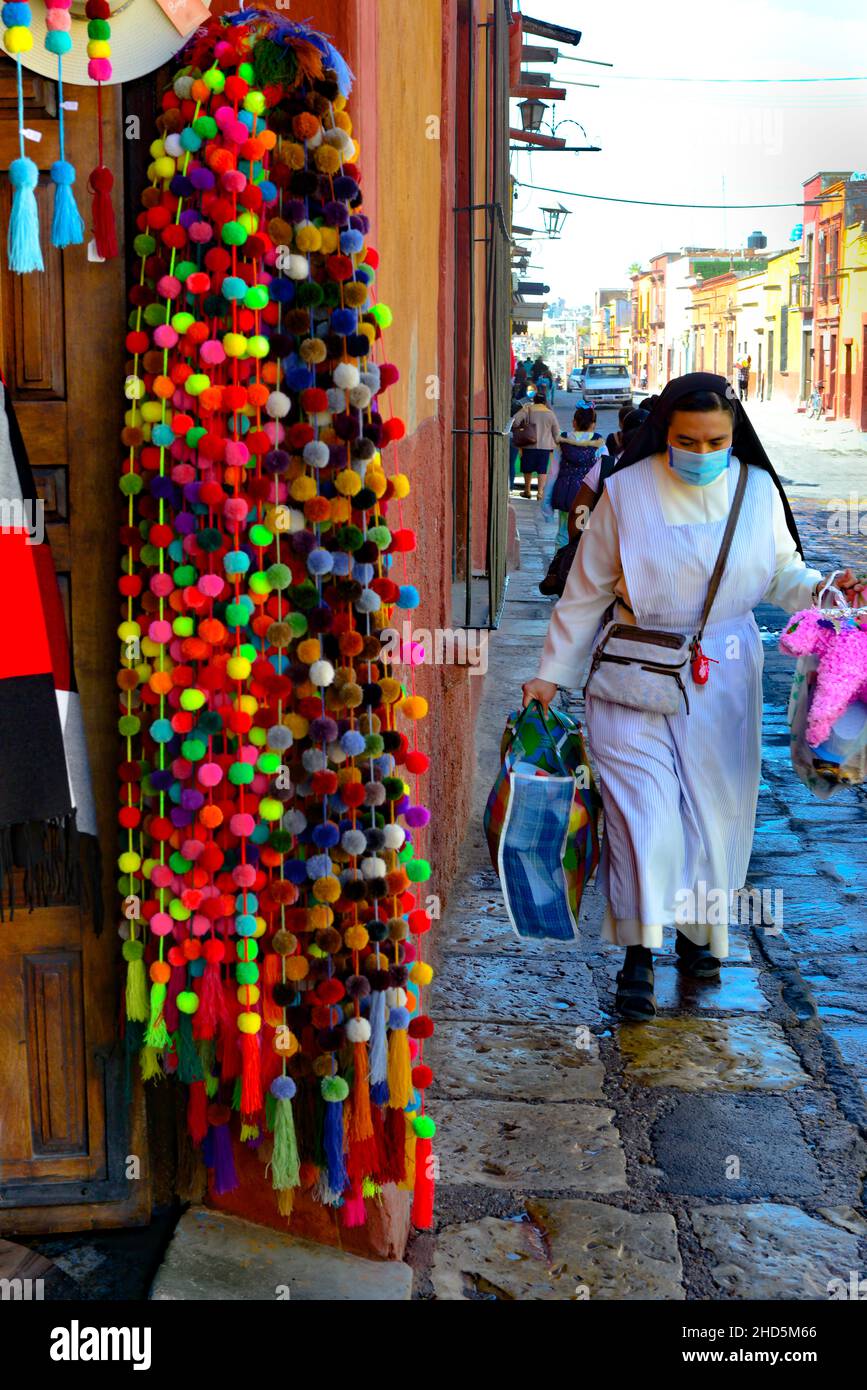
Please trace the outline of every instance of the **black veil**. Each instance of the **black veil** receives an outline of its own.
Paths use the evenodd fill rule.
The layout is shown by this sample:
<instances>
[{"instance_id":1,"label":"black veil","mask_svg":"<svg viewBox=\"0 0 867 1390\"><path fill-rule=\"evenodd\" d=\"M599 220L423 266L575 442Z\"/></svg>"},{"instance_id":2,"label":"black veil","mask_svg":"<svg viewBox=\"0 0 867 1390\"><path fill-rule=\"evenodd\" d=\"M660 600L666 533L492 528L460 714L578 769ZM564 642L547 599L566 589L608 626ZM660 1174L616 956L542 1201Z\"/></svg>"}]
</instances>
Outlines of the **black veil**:
<instances>
[{"instance_id":1,"label":"black veil","mask_svg":"<svg viewBox=\"0 0 867 1390\"><path fill-rule=\"evenodd\" d=\"M742 404L725 378L711 373L697 372L675 378L667 384L653 407L649 418L635 434L611 472L616 472L654 454L667 453L667 436L670 419L680 400L695 392L713 392L729 400L734 407L734 427L732 451L738 460L763 469L770 474L781 498L788 528L794 540L799 554L803 557L803 550L795 521L782 484L751 423Z\"/></svg>"}]
</instances>

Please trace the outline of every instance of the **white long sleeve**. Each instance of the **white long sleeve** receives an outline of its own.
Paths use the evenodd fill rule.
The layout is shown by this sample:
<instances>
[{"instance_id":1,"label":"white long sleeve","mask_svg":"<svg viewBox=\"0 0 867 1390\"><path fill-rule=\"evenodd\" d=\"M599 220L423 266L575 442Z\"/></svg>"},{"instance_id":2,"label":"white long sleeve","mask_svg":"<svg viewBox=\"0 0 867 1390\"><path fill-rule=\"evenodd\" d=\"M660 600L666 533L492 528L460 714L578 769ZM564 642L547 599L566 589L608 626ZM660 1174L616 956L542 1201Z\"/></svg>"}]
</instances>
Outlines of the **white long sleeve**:
<instances>
[{"instance_id":1,"label":"white long sleeve","mask_svg":"<svg viewBox=\"0 0 867 1390\"><path fill-rule=\"evenodd\" d=\"M791 614L812 605L813 590L818 580L822 578L821 572L808 566L798 554L792 537L787 525L781 499L778 492L774 488L773 503L773 520L776 554L776 565L774 577L765 594L765 599Z\"/></svg>"},{"instance_id":2,"label":"white long sleeve","mask_svg":"<svg viewBox=\"0 0 867 1390\"><path fill-rule=\"evenodd\" d=\"M562 595L554 607L537 675L541 679L567 687L579 686L602 615L617 593L624 594L623 577L616 517L607 492L603 490L578 547Z\"/></svg>"}]
</instances>

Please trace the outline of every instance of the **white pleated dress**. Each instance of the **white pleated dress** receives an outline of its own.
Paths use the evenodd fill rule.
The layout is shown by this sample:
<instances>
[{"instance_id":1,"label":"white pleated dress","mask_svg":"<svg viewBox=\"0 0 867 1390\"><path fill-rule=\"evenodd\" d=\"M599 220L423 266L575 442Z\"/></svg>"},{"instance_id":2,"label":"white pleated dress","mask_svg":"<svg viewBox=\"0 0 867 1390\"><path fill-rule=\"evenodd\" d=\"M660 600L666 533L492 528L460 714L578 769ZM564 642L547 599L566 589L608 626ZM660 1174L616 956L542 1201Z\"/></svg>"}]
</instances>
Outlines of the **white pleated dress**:
<instances>
[{"instance_id":1,"label":"white pleated dress","mask_svg":"<svg viewBox=\"0 0 867 1390\"><path fill-rule=\"evenodd\" d=\"M790 613L809 606L819 573L802 562L788 531L779 494L768 472L751 466L738 525L702 644L705 655L714 659L706 686L697 686L685 675L691 711L665 717L586 697L587 733L601 785L606 832L598 880L609 901L602 936L611 944L662 947L664 926L672 924L722 960L728 955L727 911L706 904L727 903L744 883L752 847L760 773L763 650L752 609L765 599ZM737 459L710 485L684 484L662 456L653 456L610 476L579 547L563 594L553 611L538 677L568 687L579 687L605 611L614 596L626 600L635 616L619 605L616 620L693 636L697 628L739 472ZM696 922L687 915L691 904L697 904Z\"/></svg>"}]
</instances>

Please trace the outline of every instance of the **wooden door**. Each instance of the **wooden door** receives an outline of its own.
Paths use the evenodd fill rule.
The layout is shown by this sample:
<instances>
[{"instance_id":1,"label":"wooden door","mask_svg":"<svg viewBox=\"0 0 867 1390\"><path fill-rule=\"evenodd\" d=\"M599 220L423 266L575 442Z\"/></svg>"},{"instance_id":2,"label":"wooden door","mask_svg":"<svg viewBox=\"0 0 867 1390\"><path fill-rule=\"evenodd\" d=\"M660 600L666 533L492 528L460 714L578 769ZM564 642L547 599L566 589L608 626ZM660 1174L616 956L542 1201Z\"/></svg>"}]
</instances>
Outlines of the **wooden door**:
<instances>
[{"instance_id":1,"label":"wooden door","mask_svg":"<svg viewBox=\"0 0 867 1390\"><path fill-rule=\"evenodd\" d=\"M0 1233L67 1230L142 1220L149 1204L142 1126L129 1130L130 1106L123 1101L122 1047L118 1040L119 994L116 880L117 829L115 817L117 614L117 464L123 402L124 272L122 258L104 264L88 261L86 244L60 252L49 245L53 191L47 171L58 155L55 84L26 73L25 126L43 132L41 143L28 142L27 152L41 167L37 191L45 272L18 276L7 268L5 242L12 196L6 170L19 151L14 64L3 58L0 67L0 358L33 467L65 606L88 741L104 863L105 925L101 938L77 906L61 902L29 913L22 907L0 924ZM76 165L78 203L89 229L87 176L97 161L95 95L89 88L70 88L66 95L79 101L79 111L67 115L67 156ZM122 208L122 141L119 89L112 88L105 106L106 161L115 172L118 209ZM128 1180L126 1158L140 1155L143 1178Z\"/></svg>"}]
</instances>

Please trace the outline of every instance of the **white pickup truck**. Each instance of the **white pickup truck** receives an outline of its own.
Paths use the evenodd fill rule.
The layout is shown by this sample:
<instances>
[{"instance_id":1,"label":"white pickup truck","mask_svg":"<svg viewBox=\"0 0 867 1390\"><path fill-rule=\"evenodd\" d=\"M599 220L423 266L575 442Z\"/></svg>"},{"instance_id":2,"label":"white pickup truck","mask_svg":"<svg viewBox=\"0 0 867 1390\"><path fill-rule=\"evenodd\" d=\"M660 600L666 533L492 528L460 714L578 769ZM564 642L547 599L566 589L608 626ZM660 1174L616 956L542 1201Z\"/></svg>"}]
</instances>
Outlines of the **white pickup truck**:
<instances>
[{"instance_id":1,"label":"white pickup truck","mask_svg":"<svg viewBox=\"0 0 867 1390\"><path fill-rule=\"evenodd\" d=\"M619 407L623 405L632 405L633 397L631 379L628 364L624 361L608 359L600 359L587 362L583 368L583 392L585 400L597 407Z\"/></svg>"}]
</instances>

